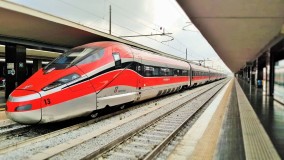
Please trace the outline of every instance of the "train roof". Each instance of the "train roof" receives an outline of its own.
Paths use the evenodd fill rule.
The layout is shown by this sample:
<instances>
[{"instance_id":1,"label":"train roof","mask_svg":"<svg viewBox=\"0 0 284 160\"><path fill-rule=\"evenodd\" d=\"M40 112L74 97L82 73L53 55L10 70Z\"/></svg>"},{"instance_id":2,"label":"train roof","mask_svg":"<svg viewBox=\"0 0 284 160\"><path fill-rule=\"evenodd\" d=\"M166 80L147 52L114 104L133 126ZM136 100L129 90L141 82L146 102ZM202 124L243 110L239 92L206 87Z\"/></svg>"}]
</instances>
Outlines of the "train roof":
<instances>
[{"instance_id":1,"label":"train roof","mask_svg":"<svg viewBox=\"0 0 284 160\"><path fill-rule=\"evenodd\" d=\"M141 49L138 49L134 47L132 47L132 52L134 55L135 56L139 56L142 58L142 62L146 64L147 65L159 66L164 67L175 68L184 69L188 69L190 68L190 64L189 66L188 62L172 58L161 55L154 52L149 51Z\"/></svg>"},{"instance_id":2,"label":"train roof","mask_svg":"<svg viewBox=\"0 0 284 160\"><path fill-rule=\"evenodd\" d=\"M192 70L193 70L197 71L196 70L200 71L204 71L208 72L209 70L209 68L202 66L191 63L190 63Z\"/></svg>"},{"instance_id":3,"label":"train roof","mask_svg":"<svg viewBox=\"0 0 284 160\"><path fill-rule=\"evenodd\" d=\"M223 73L223 72L212 68L208 69L211 71L209 72L219 73Z\"/></svg>"},{"instance_id":4,"label":"train roof","mask_svg":"<svg viewBox=\"0 0 284 160\"><path fill-rule=\"evenodd\" d=\"M185 69L191 67L193 70L204 71L208 72L209 70L212 72L219 73L223 73L223 72L207 67L202 66L184 59L184 60L177 59L163 55L161 55L157 53L143 49L128 45L127 45L123 43L111 41L103 41L99 42L94 42L86 44L77 47L75 48L88 47L93 47L97 46L102 47L108 47L116 45L123 47L130 47L135 50L137 51L132 54L136 54L138 50L142 55L142 60L147 61L152 61L152 63L157 63L166 65L168 67L175 67ZM190 67L189 65L190 63Z\"/></svg>"},{"instance_id":5,"label":"train roof","mask_svg":"<svg viewBox=\"0 0 284 160\"><path fill-rule=\"evenodd\" d=\"M100 42L94 42L86 44L76 47L76 48L87 47L93 47L97 46L102 47L109 47L115 45L128 46L122 43L111 41L102 41Z\"/></svg>"}]
</instances>

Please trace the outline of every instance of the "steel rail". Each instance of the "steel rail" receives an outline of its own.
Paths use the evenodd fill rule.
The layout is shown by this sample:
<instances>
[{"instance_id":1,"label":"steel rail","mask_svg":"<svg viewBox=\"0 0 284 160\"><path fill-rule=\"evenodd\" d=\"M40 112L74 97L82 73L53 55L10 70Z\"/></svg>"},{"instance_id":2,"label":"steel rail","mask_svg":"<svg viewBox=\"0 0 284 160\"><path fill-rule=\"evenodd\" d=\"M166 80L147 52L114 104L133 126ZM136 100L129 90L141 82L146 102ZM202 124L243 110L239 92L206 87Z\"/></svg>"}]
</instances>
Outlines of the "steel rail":
<instances>
[{"instance_id":1,"label":"steel rail","mask_svg":"<svg viewBox=\"0 0 284 160\"><path fill-rule=\"evenodd\" d=\"M216 87L217 86L214 86L209 89L204 91L181 104L177 107L166 113L156 118L152 121L136 129L129 132L113 141L100 149L95 151L88 155L81 159L87 160L88 159L95 159L106 152L107 152L113 148L127 140L138 133L155 124L159 121L181 108L185 105L201 95L212 89ZM217 84L220 85L221 83ZM153 153L152 153L153 155L155 154ZM151 158L150 156L149 158ZM155 153L156 155L156 152Z\"/></svg>"}]
</instances>

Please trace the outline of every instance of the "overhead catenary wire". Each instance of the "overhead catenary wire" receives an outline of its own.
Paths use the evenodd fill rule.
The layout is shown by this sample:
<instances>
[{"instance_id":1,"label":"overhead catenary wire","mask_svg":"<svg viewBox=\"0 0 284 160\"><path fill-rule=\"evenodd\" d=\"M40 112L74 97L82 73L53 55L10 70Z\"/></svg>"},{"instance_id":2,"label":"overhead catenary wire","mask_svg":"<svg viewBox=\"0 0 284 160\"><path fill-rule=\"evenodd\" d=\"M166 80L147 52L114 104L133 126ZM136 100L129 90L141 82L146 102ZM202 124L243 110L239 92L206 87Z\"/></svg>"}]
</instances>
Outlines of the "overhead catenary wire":
<instances>
[{"instance_id":1,"label":"overhead catenary wire","mask_svg":"<svg viewBox=\"0 0 284 160\"><path fill-rule=\"evenodd\" d=\"M124 16L122 17L125 17L130 20L132 21L136 21L136 23L139 23L146 27L151 29L152 31L153 27L149 26L148 24L149 24L156 26L163 27L159 25L154 23L150 22L147 21L147 22L143 19L142 20L142 21L137 21L137 19L135 18L136 19L134 19L127 15L130 14L126 12L125 11L128 10L128 12L131 12L131 16L132 15L137 15L135 16L137 17L141 16L139 15L134 12L132 12L129 10L128 9L120 7L119 5L114 2L110 0L107 0L108 2L117 7L118 10L117 11L121 12L116 14L120 14ZM157 30L154 28L157 31L161 33L163 32L158 30ZM123 13L124 12L125 12L125 14ZM145 22L143 23L141 22ZM146 23L147 23L146 25L145 23Z\"/></svg>"},{"instance_id":2,"label":"overhead catenary wire","mask_svg":"<svg viewBox=\"0 0 284 160\"><path fill-rule=\"evenodd\" d=\"M132 12L128 9L127 8L123 8L116 3L111 0L106 0L110 3L118 8L120 10L116 10L121 12L116 14L118 14L122 13L123 17L128 19L132 21L137 21L135 22L139 23L148 28L149 28L153 29L150 26L146 25L143 23L140 22L142 21L132 20L134 19L128 16L129 14L128 15L123 13L123 12L127 13L125 11L131 12L131 16L132 15L140 16L134 12ZM176 9L180 15L184 20L185 22L190 21L188 18L185 18L185 14L181 13L181 8L178 8L177 4L176 4L171 0L168 1L173 4L173 5ZM191 48L187 46L181 42L175 37L175 40L179 42L178 43L182 45L186 48ZM149 22L149 24L157 26L160 26L154 23ZM156 30L157 31L160 33L162 33L162 31ZM199 32L197 31L191 31L194 32ZM143 22L145 22L144 19Z\"/></svg>"},{"instance_id":3,"label":"overhead catenary wire","mask_svg":"<svg viewBox=\"0 0 284 160\"><path fill-rule=\"evenodd\" d=\"M94 13L87 10L81 8L70 3L63 0L59 0L57 1L63 4L72 8L74 8L86 14L87 13L92 15L100 19L92 19L92 21L95 21L99 23L100 25L102 21L105 21L104 18ZM104 28L102 28L97 25L96 24L96 28L97 28L103 31L108 31ZM87 25L79 21L78 23L85 26L91 27L91 25L88 25L87 23ZM73 21L75 20L73 19L67 19Z\"/></svg>"},{"instance_id":4,"label":"overhead catenary wire","mask_svg":"<svg viewBox=\"0 0 284 160\"><path fill-rule=\"evenodd\" d=\"M135 20L132 18L123 13L127 10L127 11L132 13L130 14L133 15L137 15L137 13L132 12L131 11L121 7L112 1L108 0L106 0L112 4L110 5L114 5L116 7L112 7L112 10L118 11L120 11L115 13L115 15L122 15L122 17L127 19L132 22L141 24L142 25L151 31L155 31L156 32L161 33L163 32L153 27L159 27L159 25L149 22L144 21L146 20L139 21ZM78 22L81 24L90 27L97 28L104 32L108 33L110 29L106 29L104 28L108 28L108 20L105 19L105 16L101 16L90 11L85 9L83 9L78 6L72 4L63 0L58 0L62 3L69 6L81 11L81 12L93 15L93 16L97 17L98 20L94 20L103 26L103 28L98 26L98 25L91 24L87 25L81 22ZM155 39L150 37L146 37L149 39L156 42L166 46L174 50L179 52L181 54L173 54L176 55L184 55L183 58L185 58L185 51L186 47L189 50L191 48L181 42L175 37L174 38L175 40L170 42L177 43L176 45L179 45L183 47L182 49L176 47L172 45L171 45L167 42L165 42L169 40L161 40L159 41L157 37ZM113 25L122 29L138 34L144 34L127 27L123 26L119 24L116 19L113 19L112 22ZM122 36L122 35L112 31L113 34L118 36ZM109 6L109 4L104 4L104 6ZM114 26L112 30L117 30ZM182 15L179 10L177 11ZM171 39L173 38L168 37ZM190 52L192 53L192 51L189 51ZM169 53L172 54L174 53Z\"/></svg>"},{"instance_id":5,"label":"overhead catenary wire","mask_svg":"<svg viewBox=\"0 0 284 160\"><path fill-rule=\"evenodd\" d=\"M77 6L72 4L72 3L67 2L63 0L57 0L61 2L61 3L65 3L64 4L72 7L82 11L85 12L90 13L88 14L96 15L94 16L99 17L103 19L104 18L96 14L95 13L85 9L83 9Z\"/></svg>"}]
</instances>

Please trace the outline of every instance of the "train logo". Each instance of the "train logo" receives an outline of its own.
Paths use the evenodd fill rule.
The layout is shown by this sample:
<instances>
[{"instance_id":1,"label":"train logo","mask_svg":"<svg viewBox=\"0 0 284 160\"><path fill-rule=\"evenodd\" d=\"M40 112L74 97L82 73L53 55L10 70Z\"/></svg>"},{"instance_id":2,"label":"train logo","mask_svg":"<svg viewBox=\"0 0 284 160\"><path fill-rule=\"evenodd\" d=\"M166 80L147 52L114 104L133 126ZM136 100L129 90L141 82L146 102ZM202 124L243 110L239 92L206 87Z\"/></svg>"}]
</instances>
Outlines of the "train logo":
<instances>
[{"instance_id":1,"label":"train logo","mask_svg":"<svg viewBox=\"0 0 284 160\"><path fill-rule=\"evenodd\" d=\"M118 91L118 87L115 87L114 92L115 93L119 92Z\"/></svg>"}]
</instances>

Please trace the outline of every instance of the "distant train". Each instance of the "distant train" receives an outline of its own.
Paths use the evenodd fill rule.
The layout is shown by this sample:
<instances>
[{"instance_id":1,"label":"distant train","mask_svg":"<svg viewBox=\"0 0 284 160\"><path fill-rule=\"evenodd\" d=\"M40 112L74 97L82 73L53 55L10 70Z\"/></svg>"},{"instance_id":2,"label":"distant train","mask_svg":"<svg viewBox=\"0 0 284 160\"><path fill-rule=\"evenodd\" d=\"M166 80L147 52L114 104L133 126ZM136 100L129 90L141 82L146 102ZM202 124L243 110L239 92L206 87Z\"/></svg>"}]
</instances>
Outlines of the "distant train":
<instances>
[{"instance_id":1,"label":"distant train","mask_svg":"<svg viewBox=\"0 0 284 160\"><path fill-rule=\"evenodd\" d=\"M12 92L8 98L6 111L7 117L19 123L26 124L45 123L65 120L70 119L75 117L91 115L95 117L99 109L133 103L179 91L186 88L199 85L224 78L226 75L215 70L207 68L191 63L162 56L152 52L115 42L96 42L74 48L60 56L38 71Z\"/></svg>"}]
</instances>

